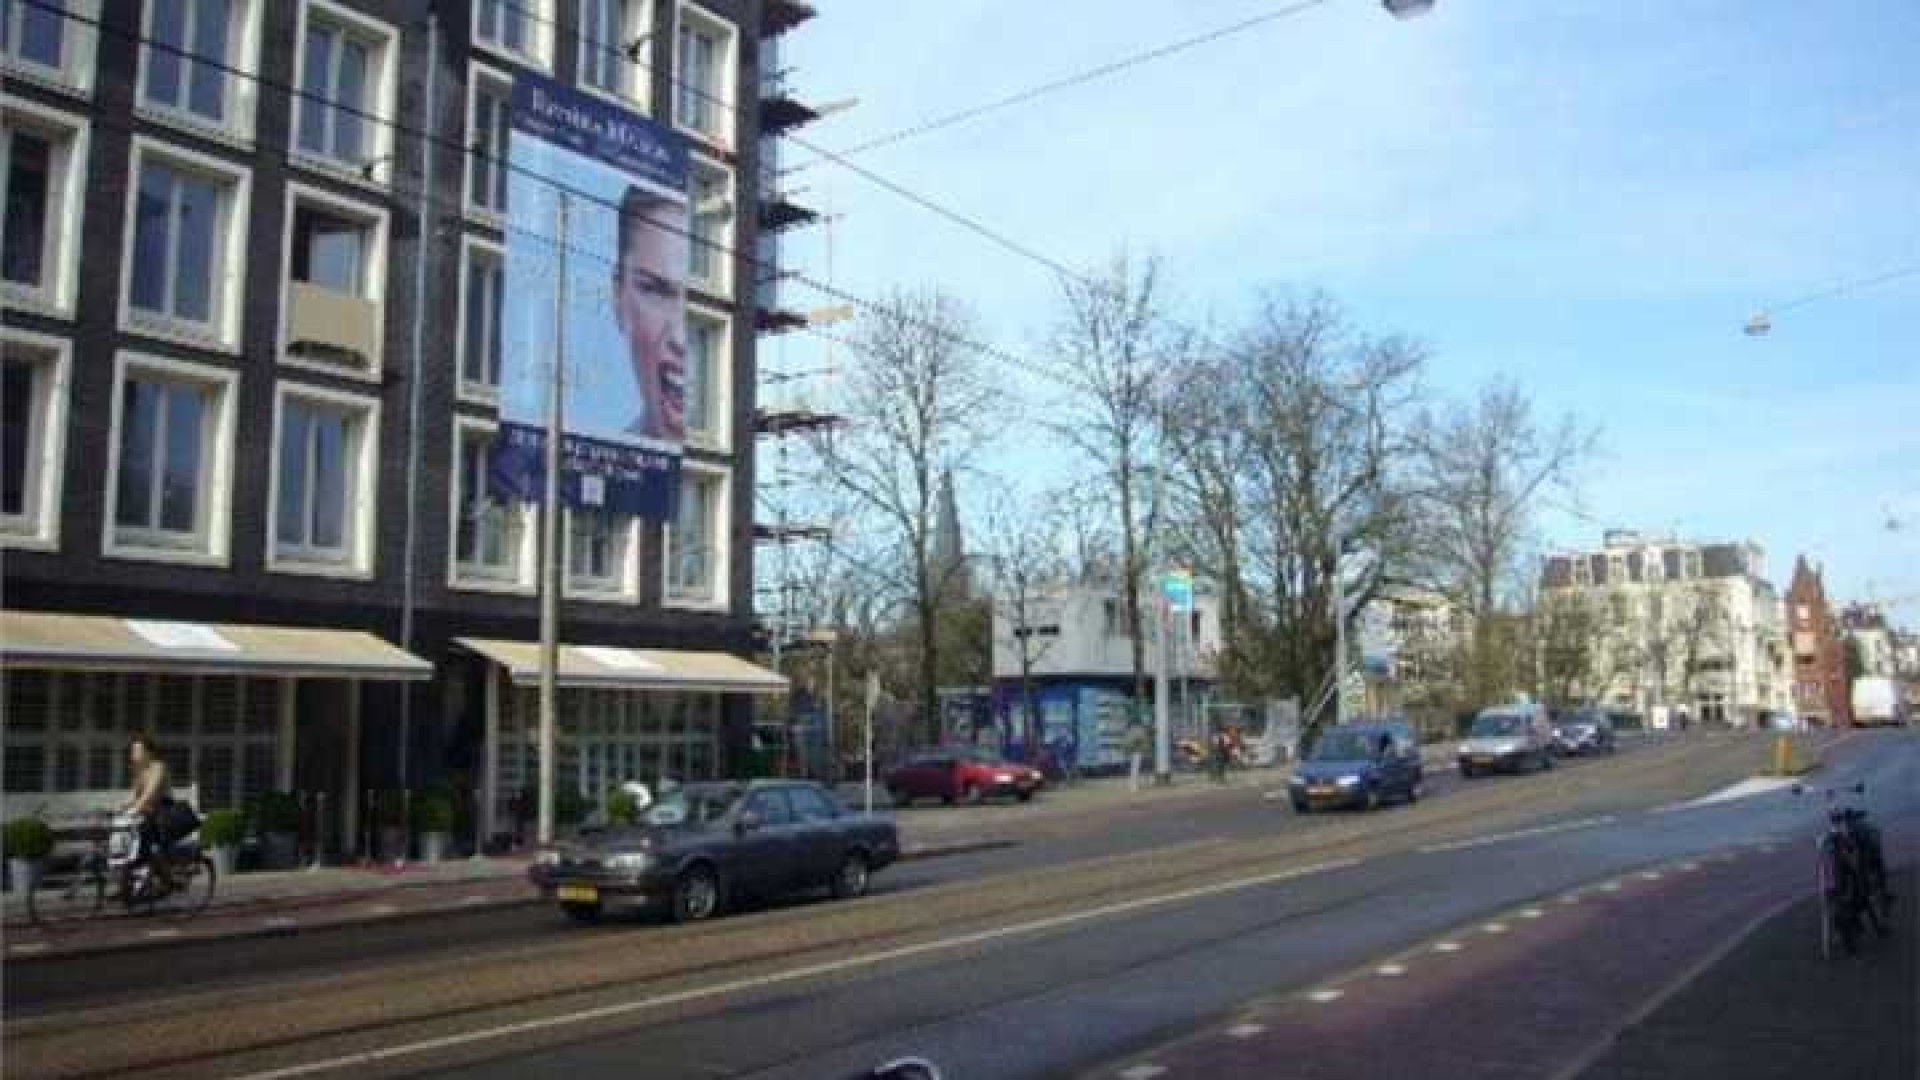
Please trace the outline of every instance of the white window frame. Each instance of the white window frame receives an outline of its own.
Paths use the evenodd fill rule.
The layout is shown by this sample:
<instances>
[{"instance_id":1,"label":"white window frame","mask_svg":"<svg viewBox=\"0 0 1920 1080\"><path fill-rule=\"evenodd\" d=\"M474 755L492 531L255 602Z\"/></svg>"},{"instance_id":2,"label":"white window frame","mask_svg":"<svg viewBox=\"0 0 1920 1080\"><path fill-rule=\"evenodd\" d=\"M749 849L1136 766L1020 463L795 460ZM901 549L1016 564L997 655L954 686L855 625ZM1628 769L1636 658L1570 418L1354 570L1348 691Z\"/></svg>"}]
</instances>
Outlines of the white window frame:
<instances>
[{"instance_id":1,"label":"white window frame","mask_svg":"<svg viewBox=\"0 0 1920 1080\"><path fill-rule=\"evenodd\" d=\"M394 160L394 127L391 121L397 114L397 74L401 35L393 24L326 0L300 0L295 46L293 86L303 92L292 96L293 106L288 142L289 160L342 179L377 188L387 187L392 177ZM333 108L305 96L308 33L315 21L326 23L337 32L359 39L371 54L368 77L362 121L369 133L367 160L349 163L322 151L309 150L300 143L303 112L310 108Z\"/></svg>"},{"instance_id":2,"label":"white window frame","mask_svg":"<svg viewBox=\"0 0 1920 1080\"><path fill-rule=\"evenodd\" d=\"M718 354L709 383L709 395L712 400L713 424L710 429L697 429L689 422L686 434L687 441L696 447L718 453L729 452L732 440L731 426L733 335L733 320L726 311L691 300L687 305L686 316L689 326L696 321L714 324L718 326Z\"/></svg>"},{"instance_id":3,"label":"white window frame","mask_svg":"<svg viewBox=\"0 0 1920 1080\"><path fill-rule=\"evenodd\" d=\"M714 276L703 278L694 276L690 262L687 283L694 289L722 299L732 299L734 294L734 254L737 231L738 193L736 172L719 160L695 152L691 157L690 167L695 175L703 172L717 175L725 186L722 198L726 212L703 215L697 203L689 208L689 255L699 248L700 230L697 221L705 215L723 220L711 242L715 245L709 252L715 272Z\"/></svg>"},{"instance_id":4,"label":"white window frame","mask_svg":"<svg viewBox=\"0 0 1920 1080\"><path fill-rule=\"evenodd\" d=\"M468 436L475 433L498 437L498 424L462 415L454 422L449 491L449 531L447 535L448 579L450 588L458 590L532 596L537 592L534 565L537 548L538 508L529 502L519 504L520 535L514 567L508 572L499 574L460 562L458 544L461 510L461 475L464 463L464 449Z\"/></svg>"},{"instance_id":5,"label":"white window frame","mask_svg":"<svg viewBox=\"0 0 1920 1080\"><path fill-rule=\"evenodd\" d=\"M479 237L469 235L463 237L459 278L459 294L457 302L458 328L458 346L455 352L456 369L455 374L460 400L480 405L497 406L500 399L500 386L471 381L466 378L468 349L473 345L467 338L469 282L475 249L498 262L503 279L503 307L506 251L504 245ZM504 375L506 359L505 340L501 344L501 368ZM498 320L498 333L504 337L505 323L503 318Z\"/></svg>"},{"instance_id":6,"label":"white window frame","mask_svg":"<svg viewBox=\"0 0 1920 1080\"><path fill-rule=\"evenodd\" d=\"M246 259L245 245L250 223L251 169L145 136L134 135L128 174L122 244L119 327L121 332L238 355L243 310ZM202 324L136 310L131 302L140 178L147 161L157 158L176 170L192 172L226 185L220 224L224 234L216 243L216 263L213 273L214 317L212 323Z\"/></svg>"},{"instance_id":7,"label":"white window frame","mask_svg":"<svg viewBox=\"0 0 1920 1080\"><path fill-rule=\"evenodd\" d=\"M299 383L281 382L275 391L270 462L266 568L272 572L370 581L373 576L375 539L377 535L379 444L382 405L377 397L348 393ZM355 413L356 437L348 452L354 459L347 494L349 520L346 524L347 547L341 560L303 551L283 550L279 535L282 436L286 406L290 398Z\"/></svg>"},{"instance_id":8,"label":"white window frame","mask_svg":"<svg viewBox=\"0 0 1920 1080\"><path fill-rule=\"evenodd\" d=\"M59 3L76 18L66 18L62 36L63 61L56 67L50 67L10 51L0 58L0 64L8 76L20 78L43 88L88 98L94 90L98 31L91 23L99 21L101 0L41 0L47 3ZM8 4L6 16L24 21L29 9L23 4ZM10 40L21 41L21 36L10 34Z\"/></svg>"},{"instance_id":9,"label":"white window frame","mask_svg":"<svg viewBox=\"0 0 1920 1080\"><path fill-rule=\"evenodd\" d=\"M218 567L229 566L234 467L233 456L240 374L232 369L144 353L122 351L116 354L112 395L102 548L106 556L119 559ZM119 539L117 521L118 480L121 464L123 393L128 377L146 374L163 380L197 382L213 390L213 433L201 447L205 485L205 533L196 547L179 547Z\"/></svg>"},{"instance_id":10,"label":"white window frame","mask_svg":"<svg viewBox=\"0 0 1920 1080\"><path fill-rule=\"evenodd\" d=\"M9 95L4 108L7 129L31 131L55 141L54 184L47 210L47 236L43 237L44 280L38 287L0 281L0 299L8 307L33 311L65 320L74 319L78 285L77 278L87 186L91 125L88 119L33 104ZM0 145L0 183L10 175L11 139Z\"/></svg>"},{"instance_id":11,"label":"white window frame","mask_svg":"<svg viewBox=\"0 0 1920 1080\"><path fill-rule=\"evenodd\" d=\"M690 0L678 0L672 38L672 121L676 129L719 149L731 150L736 142L736 86L738 81L739 35L738 26ZM681 30L691 23L720 39L718 90L710 104L720 114L716 131L706 131L685 125L681 122L679 102L686 65L681 54Z\"/></svg>"},{"instance_id":12,"label":"white window frame","mask_svg":"<svg viewBox=\"0 0 1920 1080\"><path fill-rule=\"evenodd\" d=\"M39 370L34 384L35 404L32 414L38 427L30 433L29 444L36 449L29 461L26 477L30 503L24 516L0 516L0 548L57 551L60 543L60 505L66 445L72 342L66 339L8 327L0 329L0 342L49 355L44 359L30 360Z\"/></svg>"},{"instance_id":13,"label":"white window frame","mask_svg":"<svg viewBox=\"0 0 1920 1080\"><path fill-rule=\"evenodd\" d=\"M599 42L590 37L584 24L586 10L591 0L578 0L582 23L576 36L578 44L578 65L577 88L585 93L640 112L650 112L652 63L650 59L636 64L625 51L635 39L648 38L641 46L643 56L649 56L653 21L653 0L616 0L625 4L625 24L621 29L622 39L614 43ZM615 89L610 91L587 81L585 71L593 54L610 47L618 54L605 56L622 74Z\"/></svg>"},{"instance_id":14,"label":"white window frame","mask_svg":"<svg viewBox=\"0 0 1920 1080\"><path fill-rule=\"evenodd\" d=\"M147 76L155 54L163 51L151 43L156 39L152 21L158 6L150 1L142 4L140 57L135 76L135 113L143 118L251 149L255 133L263 0L232 0L227 55L219 59L225 95L225 121L218 124L185 107L148 99ZM184 67L192 62L185 56L173 56Z\"/></svg>"},{"instance_id":15,"label":"white window frame","mask_svg":"<svg viewBox=\"0 0 1920 1080\"><path fill-rule=\"evenodd\" d=\"M480 156L475 147L478 136L478 110L483 87L490 87L505 94L510 99L513 78L504 71L477 63L469 64L467 91L465 137L463 141L462 204L468 217L483 224L504 229L507 215L505 207L495 208L476 202L473 197L474 172L480 167ZM492 167L507 170L510 162L505 156L493 160Z\"/></svg>"},{"instance_id":16,"label":"white window frame","mask_svg":"<svg viewBox=\"0 0 1920 1080\"><path fill-rule=\"evenodd\" d=\"M516 50L483 34L481 20L485 0L472 0L471 42L476 50L482 49L525 66L551 74L556 16L554 0L504 0L510 14L512 8L521 8L527 23L527 49Z\"/></svg>"},{"instance_id":17,"label":"white window frame","mask_svg":"<svg viewBox=\"0 0 1920 1080\"><path fill-rule=\"evenodd\" d=\"M712 531L713 564L711 596L691 596L673 584L673 521L663 523L660 530L662 557L662 583L661 592L663 607L691 611L725 611L729 609L730 521L731 469L683 459L681 471L683 485L689 477L711 478L716 491L709 527Z\"/></svg>"},{"instance_id":18,"label":"white window frame","mask_svg":"<svg viewBox=\"0 0 1920 1080\"><path fill-rule=\"evenodd\" d=\"M576 511L568 509L563 516L565 562L562 569L566 596L572 598L627 603L638 602L640 527L640 517L628 514L623 542L624 546L616 573L610 577L593 577L575 574L572 561L574 523Z\"/></svg>"},{"instance_id":19,"label":"white window frame","mask_svg":"<svg viewBox=\"0 0 1920 1080\"><path fill-rule=\"evenodd\" d=\"M283 365L376 383L383 372L386 329L389 237L390 214L383 207L344 197L314 186L288 181L283 225L277 353ZM371 233L365 255L363 291L360 298L376 304L375 354L368 358L363 370L304 358L290 353L291 291L296 209L304 202L365 224Z\"/></svg>"}]
</instances>

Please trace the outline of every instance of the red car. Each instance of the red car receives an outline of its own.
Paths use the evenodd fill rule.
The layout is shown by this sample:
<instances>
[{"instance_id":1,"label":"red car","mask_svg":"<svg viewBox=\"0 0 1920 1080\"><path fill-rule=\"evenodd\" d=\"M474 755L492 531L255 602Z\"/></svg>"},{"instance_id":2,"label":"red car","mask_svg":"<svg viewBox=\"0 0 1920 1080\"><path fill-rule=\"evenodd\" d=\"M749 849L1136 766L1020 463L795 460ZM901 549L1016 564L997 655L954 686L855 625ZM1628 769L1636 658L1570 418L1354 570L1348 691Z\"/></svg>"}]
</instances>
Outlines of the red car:
<instances>
[{"instance_id":1,"label":"red car","mask_svg":"<svg viewBox=\"0 0 1920 1080\"><path fill-rule=\"evenodd\" d=\"M1045 782L1039 771L1025 765L1003 761L984 751L970 748L950 748L925 751L915 755L886 775L885 784L895 806L905 806L918 799L937 798L947 805L959 801L973 804L990 797L1013 797L1022 802L1029 801Z\"/></svg>"}]
</instances>

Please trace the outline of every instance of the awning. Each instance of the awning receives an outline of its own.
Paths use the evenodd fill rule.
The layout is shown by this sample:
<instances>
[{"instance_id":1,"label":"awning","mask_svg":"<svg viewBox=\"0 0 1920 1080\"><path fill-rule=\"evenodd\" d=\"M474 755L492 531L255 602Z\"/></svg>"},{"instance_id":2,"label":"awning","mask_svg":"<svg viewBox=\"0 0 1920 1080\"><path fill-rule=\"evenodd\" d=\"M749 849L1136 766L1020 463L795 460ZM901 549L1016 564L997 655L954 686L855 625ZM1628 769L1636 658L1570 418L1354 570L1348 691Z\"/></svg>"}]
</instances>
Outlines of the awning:
<instances>
[{"instance_id":1,"label":"awning","mask_svg":"<svg viewBox=\"0 0 1920 1080\"><path fill-rule=\"evenodd\" d=\"M433 676L433 665L363 631L174 621L0 610L0 666L9 669L45 669L400 680L427 680Z\"/></svg>"},{"instance_id":2,"label":"awning","mask_svg":"<svg viewBox=\"0 0 1920 1080\"><path fill-rule=\"evenodd\" d=\"M789 683L785 677L743 659L719 652L562 645L559 650L558 685L568 688L701 691L774 694L787 692ZM466 638L459 638L455 643L502 666L516 686L538 686L540 674L539 643Z\"/></svg>"}]
</instances>

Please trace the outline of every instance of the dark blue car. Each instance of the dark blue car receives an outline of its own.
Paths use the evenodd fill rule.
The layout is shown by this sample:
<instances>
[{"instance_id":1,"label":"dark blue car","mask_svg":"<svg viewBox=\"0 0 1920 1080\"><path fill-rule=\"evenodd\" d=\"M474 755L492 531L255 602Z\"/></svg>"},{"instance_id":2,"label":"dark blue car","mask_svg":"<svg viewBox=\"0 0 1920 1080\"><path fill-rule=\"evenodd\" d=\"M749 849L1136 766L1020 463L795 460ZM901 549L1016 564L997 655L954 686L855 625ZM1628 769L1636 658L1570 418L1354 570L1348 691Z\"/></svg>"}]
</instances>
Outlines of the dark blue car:
<instances>
[{"instance_id":1,"label":"dark blue car","mask_svg":"<svg viewBox=\"0 0 1920 1080\"><path fill-rule=\"evenodd\" d=\"M1424 774L1418 750L1405 724L1367 723L1342 725L1324 732L1309 755L1295 769L1287 787L1293 808L1302 814L1321 809L1354 807L1372 809L1391 799L1417 802Z\"/></svg>"}]
</instances>

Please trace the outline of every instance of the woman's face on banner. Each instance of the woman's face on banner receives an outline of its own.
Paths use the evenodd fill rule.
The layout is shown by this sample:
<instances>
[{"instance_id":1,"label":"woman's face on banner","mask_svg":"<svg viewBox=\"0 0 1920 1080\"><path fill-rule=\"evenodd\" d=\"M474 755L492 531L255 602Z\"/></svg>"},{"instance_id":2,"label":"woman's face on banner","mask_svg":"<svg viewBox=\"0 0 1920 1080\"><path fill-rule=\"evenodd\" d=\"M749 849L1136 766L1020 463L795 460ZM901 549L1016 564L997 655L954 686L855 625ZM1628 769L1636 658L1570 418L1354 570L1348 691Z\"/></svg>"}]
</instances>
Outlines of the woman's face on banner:
<instances>
[{"instance_id":1,"label":"woman's face on banner","mask_svg":"<svg viewBox=\"0 0 1920 1080\"><path fill-rule=\"evenodd\" d=\"M681 232L648 217L634 219L615 281L614 308L619 327L628 342L631 364L645 407L644 435L676 442L684 438L685 393L684 280L689 264L687 240Z\"/></svg>"}]
</instances>

